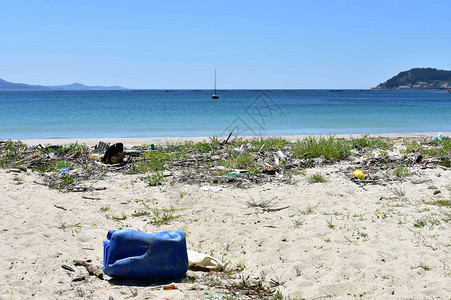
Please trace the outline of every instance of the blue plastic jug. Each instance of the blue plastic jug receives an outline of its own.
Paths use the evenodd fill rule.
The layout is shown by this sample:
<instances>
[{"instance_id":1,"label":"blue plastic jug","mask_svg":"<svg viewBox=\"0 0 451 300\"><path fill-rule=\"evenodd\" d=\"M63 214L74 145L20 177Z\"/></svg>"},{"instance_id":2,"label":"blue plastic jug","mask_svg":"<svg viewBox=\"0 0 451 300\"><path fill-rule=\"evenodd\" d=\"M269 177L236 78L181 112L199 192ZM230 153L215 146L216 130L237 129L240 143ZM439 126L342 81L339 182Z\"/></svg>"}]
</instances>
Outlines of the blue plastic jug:
<instances>
[{"instance_id":1,"label":"blue plastic jug","mask_svg":"<svg viewBox=\"0 0 451 300\"><path fill-rule=\"evenodd\" d=\"M112 277L129 278L157 281L164 281L184 276L188 268L188 260L185 236L183 232L176 230L162 232L150 234L126 228L119 230L110 230L107 235L107 240L104 241L104 265L103 269L104 273Z\"/></svg>"}]
</instances>

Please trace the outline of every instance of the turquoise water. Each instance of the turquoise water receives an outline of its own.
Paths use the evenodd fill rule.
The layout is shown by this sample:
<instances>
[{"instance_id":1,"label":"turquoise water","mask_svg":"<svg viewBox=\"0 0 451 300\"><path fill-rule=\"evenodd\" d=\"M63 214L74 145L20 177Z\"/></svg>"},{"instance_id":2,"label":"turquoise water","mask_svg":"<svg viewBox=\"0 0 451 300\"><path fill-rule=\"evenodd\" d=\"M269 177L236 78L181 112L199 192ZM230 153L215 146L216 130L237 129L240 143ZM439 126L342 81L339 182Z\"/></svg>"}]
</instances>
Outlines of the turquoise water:
<instances>
[{"instance_id":1,"label":"turquoise water","mask_svg":"<svg viewBox=\"0 0 451 300\"><path fill-rule=\"evenodd\" d=\"M440 91L284 91L277 90L267 91L219 91L220 100L211 100L212 91L191 91L187 90L161 91L0 91L0 139L61 138L181 137L227 135L233 128L236 135L271 135L413 132L436 132L451 131L451 94Z\"/></svg>"}]
</instances>

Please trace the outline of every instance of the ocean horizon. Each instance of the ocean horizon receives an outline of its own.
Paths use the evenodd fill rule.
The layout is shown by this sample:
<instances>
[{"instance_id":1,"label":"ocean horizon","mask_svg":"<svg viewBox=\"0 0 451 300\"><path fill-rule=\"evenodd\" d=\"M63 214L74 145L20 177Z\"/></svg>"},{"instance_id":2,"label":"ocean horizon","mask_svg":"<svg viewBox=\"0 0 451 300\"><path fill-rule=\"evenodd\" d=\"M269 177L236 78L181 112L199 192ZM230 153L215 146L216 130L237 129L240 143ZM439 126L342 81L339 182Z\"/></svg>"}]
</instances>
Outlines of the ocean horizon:
<instances>
[{"instance_id":1,"label":"ocean horizon","mask_svg":"<svg viewBox=\"0 0 451 300\"><path fill-rule=\"evenodd\" d=\"M440 90L426 90L422 91L410 90L393 91L371 90L218 90L219 100L211 100L212 90L159 90L60 91L56 90L0 91L0 139L39 139L62 138L70 139L99 138L191 137L210 136L224 136L233 130L235 136L262 136L285 135L391 133L434 132L444 132L451 131L451 94Z\"/></svg>"}]
</instances>

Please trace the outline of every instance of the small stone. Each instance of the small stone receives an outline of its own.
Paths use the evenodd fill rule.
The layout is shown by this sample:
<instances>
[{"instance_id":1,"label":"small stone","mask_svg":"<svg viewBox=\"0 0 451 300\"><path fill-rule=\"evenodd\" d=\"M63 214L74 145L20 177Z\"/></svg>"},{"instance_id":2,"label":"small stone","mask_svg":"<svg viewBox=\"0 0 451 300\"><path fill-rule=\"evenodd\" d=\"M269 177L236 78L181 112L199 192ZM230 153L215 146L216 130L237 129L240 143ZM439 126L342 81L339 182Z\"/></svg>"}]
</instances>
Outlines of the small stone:
<instances>
[{"instance_id":1,"label":"small stone","mask_svg":"<svg viewBox=\"0 0 451 300\"><path fill-rule=\"evenodd\" d=\"M437 195L438 194L442 192L439 190L434 190L433 193L433 195Z\"/></svg>"}]
</instances>

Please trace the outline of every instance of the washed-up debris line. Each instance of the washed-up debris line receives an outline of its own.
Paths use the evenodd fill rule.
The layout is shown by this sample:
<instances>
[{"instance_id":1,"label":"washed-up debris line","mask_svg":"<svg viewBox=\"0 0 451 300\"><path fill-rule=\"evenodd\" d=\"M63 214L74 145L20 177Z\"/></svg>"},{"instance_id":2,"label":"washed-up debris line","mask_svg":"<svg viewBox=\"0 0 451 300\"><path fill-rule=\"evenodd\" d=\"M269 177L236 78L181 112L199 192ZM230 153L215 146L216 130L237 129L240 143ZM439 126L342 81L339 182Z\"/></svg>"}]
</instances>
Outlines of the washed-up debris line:
<instances>
[{"instance_id":1,"label":"washed-up debris line","mask_svg":"<svg viewBox=\"0 0 451 300\"><path fill-rule=\"evenodd\" d=\"M47 145L29 146L19 141L0 141L0 167L36 171L42 176L40 183L56 189L77 192L89 191L95 189L87 182L104 178L108 172L121 172L125 174L142 174L149 178L149 185L155 185L167 178L174 183L193 184L231 184L237 187L247 187L251 185L272 182L291 183L294 175L302 174L304 169L338 163L340 173L359 184L364 183L383 184L389 181L403 180L407 176L419 173L422 168L450 168L451 141L444 136L440 141L420 139L391 140L387 138L375 138L367 136L353 139L342 139L331 136L317 138L311 137L293 142L277 137L247 139L237 138L221 141L217 138L212 138L208 141L177 144L137 146L126 150L121 143L111 145L101 142L91 148L77 143L68 145ZM353 178L352 174L356 168L369 175L364 178Z\"/></svg>"}]
</instances>

